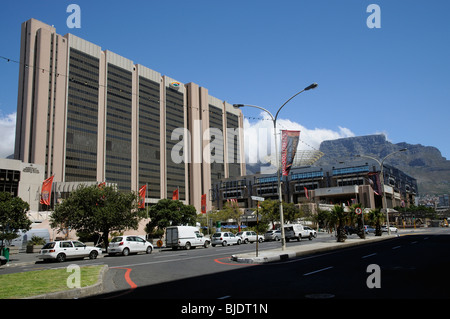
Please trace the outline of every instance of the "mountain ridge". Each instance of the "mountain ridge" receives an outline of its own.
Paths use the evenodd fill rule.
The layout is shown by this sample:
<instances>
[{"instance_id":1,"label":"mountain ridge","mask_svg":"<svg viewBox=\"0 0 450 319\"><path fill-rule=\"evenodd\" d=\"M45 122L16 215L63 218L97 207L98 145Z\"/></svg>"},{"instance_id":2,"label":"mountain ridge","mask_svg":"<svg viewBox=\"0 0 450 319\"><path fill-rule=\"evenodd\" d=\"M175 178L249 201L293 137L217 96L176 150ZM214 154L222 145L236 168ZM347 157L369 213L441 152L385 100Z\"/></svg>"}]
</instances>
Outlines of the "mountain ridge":
<instances>
[{"instance_id":1,"label":"mountain ridge","mask_svg":"<svg viewBox=\"0 0 450 319\"><path fill-rule=\"evenodd\" d=\"M323 157L314 164L317 166L323 164L333 164L337 162L341 162L350 161L356 155L366 155L381 159L393 152L406 148L407 151L398 153L390 157L386 160L386 164L396 167L412 177L417 179L418 187L418 191L420 195L438 195L450 193L450 161L443 157L439 149L433 146L425 146L421 144L410 144L406 142L392 143L386 139L385 134L377 134L373 135L368 135L336 139L323 141L320 145L320 151L324 153Z\"/></svg>"}]
</instances>

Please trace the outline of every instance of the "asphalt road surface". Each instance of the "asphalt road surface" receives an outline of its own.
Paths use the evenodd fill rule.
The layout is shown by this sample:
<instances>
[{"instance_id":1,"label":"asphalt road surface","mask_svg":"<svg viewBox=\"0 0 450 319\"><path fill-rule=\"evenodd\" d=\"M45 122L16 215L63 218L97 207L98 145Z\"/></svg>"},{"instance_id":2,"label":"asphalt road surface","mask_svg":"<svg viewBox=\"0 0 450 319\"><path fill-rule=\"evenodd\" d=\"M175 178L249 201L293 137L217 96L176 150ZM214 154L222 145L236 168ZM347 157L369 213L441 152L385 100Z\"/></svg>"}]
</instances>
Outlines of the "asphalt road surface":
<instances>
[{"instance_id":1,"label":"asphalt road surface","mask_svg":"<svg viewBox=\"0 0 450 319\"><path fill-rule=\"evenodd\" d=\"M450 299L450 277L448 273L450 266L450 235L446 232L434 232L425 234L411 234L374 243L296 258L280 262L261 265L250 265L234 263L229 260L230 255L236 253L236 247L220 247L204 249L198 248L194 251L162 252L144 260L127 258L128 264L110 268L108 281L113 284L108 293L94 297L99 298L164 299L184 300L201 299L215 300L234 299L256 300L277 299L311 299L320 298L343 299ZM241 245L240 249L254 249L254 245ZM120 257L106 257L110 259L125 259ZM271 243L263 243L262 247Z\"/></svg>"}]
</instances>

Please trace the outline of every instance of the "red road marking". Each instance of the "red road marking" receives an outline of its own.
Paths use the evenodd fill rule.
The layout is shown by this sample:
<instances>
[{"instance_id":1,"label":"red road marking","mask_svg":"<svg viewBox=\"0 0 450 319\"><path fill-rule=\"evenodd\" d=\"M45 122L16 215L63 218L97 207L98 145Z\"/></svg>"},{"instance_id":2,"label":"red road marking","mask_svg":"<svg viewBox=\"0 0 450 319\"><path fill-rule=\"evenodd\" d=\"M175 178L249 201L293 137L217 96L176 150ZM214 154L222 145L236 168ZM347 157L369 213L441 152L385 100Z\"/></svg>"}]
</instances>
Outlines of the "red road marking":
<instances>
[{"instance_id":1,"label":"red road marking","mask_svg":"<svg viewBox=\"0 0 450 319\"><path fill-rule=\"evenodd\" d=\"M131 289L133 289L137 288L137 286L130 278L130 273L132 269L130 268L115 267L111 267L111 268L120 269L125 269L127 270L124 276L125 279L128 284L130 285Z\"/></svg>"}]
</instances>

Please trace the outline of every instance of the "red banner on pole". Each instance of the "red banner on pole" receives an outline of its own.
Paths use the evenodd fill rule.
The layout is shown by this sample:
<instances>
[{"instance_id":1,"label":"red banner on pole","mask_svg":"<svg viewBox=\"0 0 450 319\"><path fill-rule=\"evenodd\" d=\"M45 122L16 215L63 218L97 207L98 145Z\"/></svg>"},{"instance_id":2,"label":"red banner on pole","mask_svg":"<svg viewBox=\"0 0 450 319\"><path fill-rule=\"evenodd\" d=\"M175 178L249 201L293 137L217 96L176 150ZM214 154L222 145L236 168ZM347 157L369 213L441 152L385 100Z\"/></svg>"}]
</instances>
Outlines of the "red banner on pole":
<instances>
[{"instance_id":1,"label":"red banner on pole","mask_svg":"<svg viewBox=\"0 0 450 319\"><path fill-rule=\"evenodd\" d=\"M281 151L282 165L282 175L287 176L292 166L295 156L299 140L300 131L296 131L282 130L282 147Z\"/></svg>"},{"instance_id":2,"label":"red banner on pole","mask_svg":"<svg viewBox=\"0 0 450 319\"><path fill-rule=\"evenodd\" d=\"M139 208L145 208L145 201L146 195L147 185L143 185L139 190Z\"/></svg>"},{"instance_id":3,"label":"red banner on pole","mask_svg":"<svg viewBox=\"0 0 450 319\"><path fill-rule=\"evenodd\" d=\"M202 214L206 214L206 194L202 194L204 195L201 195L201 212Z\"/></svg>"},{"instance_id":4,"label":"red banner on pole","mask_svg":"<svg viewBox=\"0 0 450 319\"><path fill-rule=\"evenodd\" d=\"M41 193L40 204L43 204L49 206L51 201L51 192L53 180L54 176L52 176L44 180L42 187Z\"/></svg>"}]
</instances>

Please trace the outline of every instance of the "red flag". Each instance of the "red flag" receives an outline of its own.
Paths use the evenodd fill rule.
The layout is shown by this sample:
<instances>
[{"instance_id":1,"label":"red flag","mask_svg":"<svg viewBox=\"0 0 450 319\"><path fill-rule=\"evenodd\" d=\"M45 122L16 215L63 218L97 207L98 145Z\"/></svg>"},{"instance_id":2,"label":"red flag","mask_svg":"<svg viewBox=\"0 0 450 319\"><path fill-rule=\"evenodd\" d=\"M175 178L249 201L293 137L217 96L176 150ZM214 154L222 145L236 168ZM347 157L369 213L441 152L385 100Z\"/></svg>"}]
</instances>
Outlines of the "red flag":
<instances>
[{"instance_id":1,"label":"red flag","mask_svg":"<svg viewBox=\"0 0 450 319\"><path fill-rule=\"evenodd\" d=\"M281 151L282 163L282 175L286 176L288 175L294 160L299 140L300 131L282 130L282 147Z\"/></svg>"},{"instance_id":2,"label":"red flag","mask_svg":"<svg viewBox=\"0 0 450 319\"><path fill-rule=\"evenodd\" d=\"M177 189L173 191L172 201L173 200L178 200L179 198L179 192L178 187Z\"/></svg>"},{"instance_id":3,"label":"red flag","mask_svg":"<svg viewBox=\"0 0 450 319\"><path fill-rule=\"evenodd\" d=\"M202 214L206 214L206 194L202 194L204 195L201 195L201 212Z\"/></svg>"},{"instance_id":4,"label":"red flag","mask_svg":"<svg viewBox=\"0 0 450 319\"><path fill-rule=\"evenodd\" d=\"M143 185L139 190L139 208L145 208L145 201L146 195L147 185Z\"/></svg>"},{"instance_id":5,"label":"red flag","mask_svg":"<svg viewBox=\"0 0 450 319\"><path fill-rule=\"evenodd\" d=\"M42 187L41 195L40 204L50 205L51 197L51 192L53 180L54 176L52 176L44 180Z\"/></svg>"},{"instance_id":6,"label":"red flag","mask_svg":"<svg viewBox=\"0 0 450 319\"><path fill-rule=\"evenodd\" d=\"M309 196L308 191L306 187L304 187L305 194L307 198L308 200L309 198Z\"/></svg>"}]
</instances>

